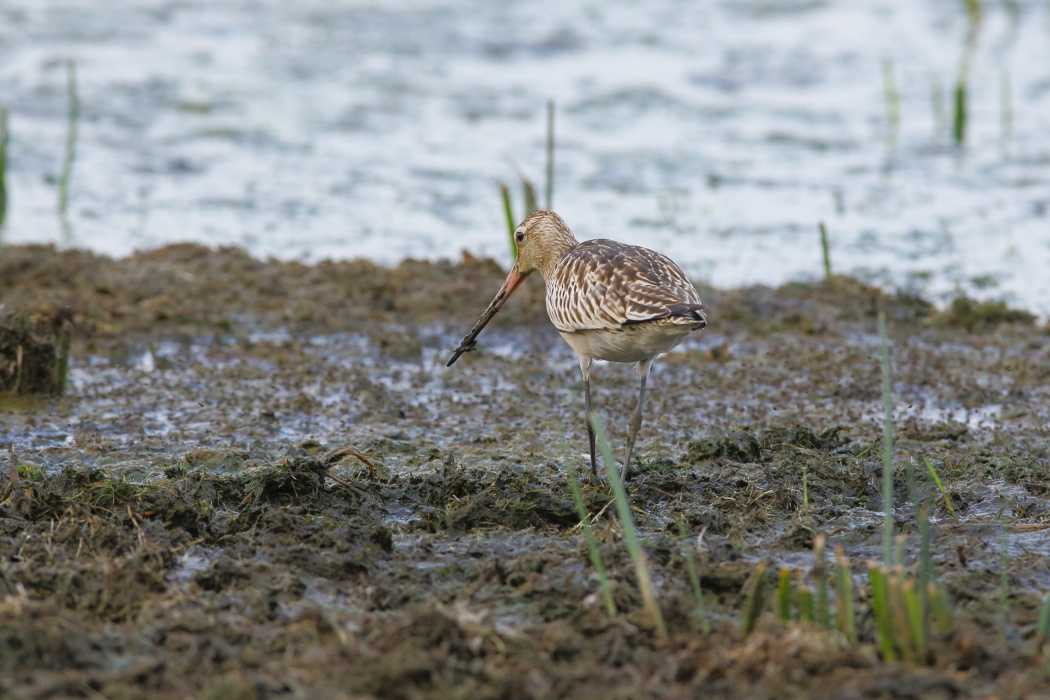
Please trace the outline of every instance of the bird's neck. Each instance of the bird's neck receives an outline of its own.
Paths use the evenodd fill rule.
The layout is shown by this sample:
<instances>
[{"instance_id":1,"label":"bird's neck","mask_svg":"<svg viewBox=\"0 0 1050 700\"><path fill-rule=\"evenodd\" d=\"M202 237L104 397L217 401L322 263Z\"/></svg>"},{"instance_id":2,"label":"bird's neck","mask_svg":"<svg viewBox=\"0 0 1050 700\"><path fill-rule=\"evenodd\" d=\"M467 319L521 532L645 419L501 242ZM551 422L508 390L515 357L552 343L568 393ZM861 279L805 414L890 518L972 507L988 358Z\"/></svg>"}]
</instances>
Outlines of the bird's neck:
<instances>
[{"instance_id":1,"label":"bird's neck","mask_svg":"<svg viewBox=\"0 0 1050 700\"><path fill-rule=\"evenodd\" d=\"M569 230L559 231L557 236L548 242L544 250L544 254L537 264L536 268L545 280L549 279L558 263L564 255L579 244L577 240Z\"/></svg>"}]
</instances>

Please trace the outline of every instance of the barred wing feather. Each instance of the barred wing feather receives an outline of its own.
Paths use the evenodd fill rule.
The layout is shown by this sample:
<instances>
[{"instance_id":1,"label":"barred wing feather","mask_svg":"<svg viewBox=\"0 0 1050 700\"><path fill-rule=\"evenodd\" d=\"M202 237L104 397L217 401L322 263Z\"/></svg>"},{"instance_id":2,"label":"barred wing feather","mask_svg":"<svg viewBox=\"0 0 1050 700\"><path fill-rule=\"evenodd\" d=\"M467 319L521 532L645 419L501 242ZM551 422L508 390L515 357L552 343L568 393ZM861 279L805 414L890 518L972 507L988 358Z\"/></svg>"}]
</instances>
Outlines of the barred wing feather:
<instances>
[{"instance_id":1,"label":"barred wing feather","mask_svg":"<svg viewBox=\"0 0 1050 700\"><path fill-rule=\"evenodd\" d=\"M628 325L670 317L683 317L683 321L701 320L703 306L695 289L678 266L666 256L643 247L627 245L604 239L597 239L583 242L569 251L557 264L547 283L547 310L552 322L559 331L568 332L597 329L616 329Z\"/></svg>"}]
</instances>

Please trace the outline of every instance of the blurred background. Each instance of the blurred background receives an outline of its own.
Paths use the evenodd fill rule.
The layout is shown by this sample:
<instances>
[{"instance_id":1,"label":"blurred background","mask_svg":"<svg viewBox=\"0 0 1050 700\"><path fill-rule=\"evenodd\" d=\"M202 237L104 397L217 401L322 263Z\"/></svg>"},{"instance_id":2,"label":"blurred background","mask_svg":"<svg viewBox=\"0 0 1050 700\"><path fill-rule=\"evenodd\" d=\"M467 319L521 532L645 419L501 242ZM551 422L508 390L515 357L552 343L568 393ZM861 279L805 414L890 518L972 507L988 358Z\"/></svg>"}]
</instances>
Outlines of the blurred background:
<instances>
[{"instance_id":1,"label":"blurred background","mask_svg":"<svg viewBox=\"0 0 1050 700\"><path fill-rule=\"evenodd\" d=\"M308 260L364 257L391 264L408 257L458 259L464 251L511 263L498 182L518 187L520 171L543 189L548 100L555 105L554 205L580 238L609 237L670 253L692 276L716 286L775 283L823 276L818 221L826 222L833 271L944 300L960 293L1001 299L1046 315L1050 310L1050 6L1045 0L680 0L565 2L282 0L1 0L0 5L0 108L7 108L3 244L50 242L118 255L179 241L242 246L257 255Z\"/></svg>"}]
</instances>

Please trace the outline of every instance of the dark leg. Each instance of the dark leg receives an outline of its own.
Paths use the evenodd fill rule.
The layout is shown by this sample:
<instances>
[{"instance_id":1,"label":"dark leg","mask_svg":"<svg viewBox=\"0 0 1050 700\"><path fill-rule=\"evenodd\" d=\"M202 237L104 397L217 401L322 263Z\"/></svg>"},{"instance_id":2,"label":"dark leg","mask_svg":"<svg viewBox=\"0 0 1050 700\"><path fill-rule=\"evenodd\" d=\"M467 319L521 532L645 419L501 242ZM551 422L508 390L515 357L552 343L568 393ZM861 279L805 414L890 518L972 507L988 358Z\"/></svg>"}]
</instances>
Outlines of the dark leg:
<instances>
[{"instance_id":1,"label":"dark leg","mask_svg":"<svg viewBox=\"0 0 1050 700\"><path fill-rule=\"evenodd\" d=\"M621 481L625 481L627 473L629 468L635 442L642 423L642 410L647 379L653 360L640 361L637 366L637 370L640 376L640 387L636 409L630 421L626 449L626 457L621 472Z\"/></svg>"},{"instance_id":2,"label":"dark leg","mask_svg":"<svg viewBox=\"0 0 1050 700\"><path fill-rule=\"evenodd\" d=\"M597 474L597 465L595 445L596 445L594 430L591 421L591 416L593 411L589 378L591 359L580 355L580 361L581 371L583 378L585 405L585 418L587 427L592 474Z\"/></svg>"}]
</instances>

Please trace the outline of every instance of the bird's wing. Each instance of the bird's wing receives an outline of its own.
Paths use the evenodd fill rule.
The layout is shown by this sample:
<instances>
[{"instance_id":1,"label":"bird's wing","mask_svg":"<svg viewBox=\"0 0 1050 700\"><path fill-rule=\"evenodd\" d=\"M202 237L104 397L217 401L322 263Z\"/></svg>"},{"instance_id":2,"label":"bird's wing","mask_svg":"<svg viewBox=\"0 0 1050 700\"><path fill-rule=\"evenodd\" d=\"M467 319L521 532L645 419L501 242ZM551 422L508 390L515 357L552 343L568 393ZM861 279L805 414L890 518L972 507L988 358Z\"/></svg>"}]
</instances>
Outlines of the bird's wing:
<instances>
[{"instance_id":1,"label":"bird's wing","mask_svg":"<svg viewBox=\"0 0 1050 700\"><path fill-rule=\"evenodd\" d=\"M584 242L570 250L557 264L547 284L547 309L553 323L559 331L568 332L595 329L612 329L656 319L680 316L701 320L703 306L695 289L680 268L666 256L643 247L627 245L603 239Z\"/></svg>"}]
</instances>

